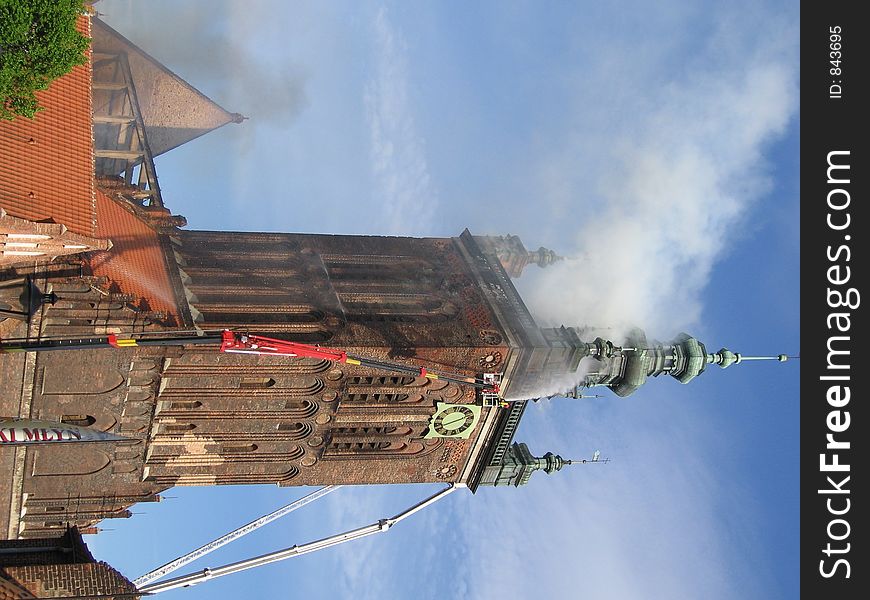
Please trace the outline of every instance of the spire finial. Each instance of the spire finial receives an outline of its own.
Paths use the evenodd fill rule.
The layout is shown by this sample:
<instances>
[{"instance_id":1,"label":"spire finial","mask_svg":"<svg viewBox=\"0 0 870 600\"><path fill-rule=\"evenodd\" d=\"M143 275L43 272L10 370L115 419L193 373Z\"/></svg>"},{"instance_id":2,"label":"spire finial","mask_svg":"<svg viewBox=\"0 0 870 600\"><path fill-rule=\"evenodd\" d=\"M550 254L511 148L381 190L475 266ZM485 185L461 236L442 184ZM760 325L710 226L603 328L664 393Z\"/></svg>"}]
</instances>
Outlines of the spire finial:
<instances>
[{"instance_id":1,"label":"spire finial","mask_svg":"<svg viewBox=\"0 0 870 600\"><path fill-rule=\"evenodd\" d=\"M537 251L530 251L527 253L529 262L536 264L540 267L544 268L556 262L564 260L564 257L560 256L550 249L541 246Z\"/></svg>"},{"instance_id":2,"label":"spire finial","mask_svg":"<svg viewBox=\"0 0 870 600\"><path fill-rule=\"evenodd\" d=\"M585 459L577 460L565 460L562 462L566 465L582 464L597 463L606 464L610 462L610 458L600 459L601 451L597 449L590 460Z\"/></svg>"},{"instance_id":3,"label":"spire finial","mask_svg":"<svg viewBox=\"0 0 870 600\"><path fill-rule=\"evenodd\" d=\"M722 348L714 354L708 354L706 358L706 362L712 364L717 364L722 368L726 368L733 364L738 364L745 361L760 361L771 360L779 362L785 362L789 359L789 355L783 354L768 356L745 356L739 353L732 352L726 348Z\"/></svg>"}]
</instances>

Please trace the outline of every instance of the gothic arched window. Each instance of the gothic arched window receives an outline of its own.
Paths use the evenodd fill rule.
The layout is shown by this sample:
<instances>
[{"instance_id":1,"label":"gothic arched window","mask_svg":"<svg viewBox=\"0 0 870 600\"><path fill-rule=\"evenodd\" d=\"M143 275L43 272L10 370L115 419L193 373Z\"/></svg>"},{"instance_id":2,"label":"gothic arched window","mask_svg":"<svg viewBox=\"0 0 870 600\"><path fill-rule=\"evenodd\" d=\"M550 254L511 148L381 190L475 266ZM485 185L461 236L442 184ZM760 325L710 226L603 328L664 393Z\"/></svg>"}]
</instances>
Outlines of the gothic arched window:
<instances>
[{"instance_id":1,"label":"gothic arched window","mask_svg":"<svg viewBox=\"0 0 870 600\"><path fill-rule=\"evenodd\" d=\"M66 414L61 417L61 422L65 424L82 427L87 427L93 425L96 421L95 417L90 415L76 414Z\"/></svg>"}]
</instances>

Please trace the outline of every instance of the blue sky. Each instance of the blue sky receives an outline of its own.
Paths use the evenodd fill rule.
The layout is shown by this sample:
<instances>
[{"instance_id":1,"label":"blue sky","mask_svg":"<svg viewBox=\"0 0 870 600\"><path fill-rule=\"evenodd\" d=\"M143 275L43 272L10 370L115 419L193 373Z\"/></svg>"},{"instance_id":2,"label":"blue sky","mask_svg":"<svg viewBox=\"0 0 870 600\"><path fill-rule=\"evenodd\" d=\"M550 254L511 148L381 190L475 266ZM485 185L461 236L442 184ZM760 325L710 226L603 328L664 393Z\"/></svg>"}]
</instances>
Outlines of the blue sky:
<instances>
[{"instance_id":1,"label":"blue sky","mask_svg":"<svg viewBox=\"0 0 870 600\"><path fill-rule=\"evenodd\" d=\"M225 107L251 117L170 152L156 161L164 199L196 229L456 236L466 226L476 233L518 233L529 249L544 245L572 258L552 270L527 272L516 284L541 324L587 324L618 329L637 323L661 340L687 329L715 350L723 345L746 354L799 353L799 223L798 16L796 3L591 2L354 2L314 3L103 0L95 6L108 22ZM252 592L363 598L794 598L798 592L799 503L798 498L799 364L739 364L724 372L711 369L689 386L655 380L629 399L551 400L529 407L517 437L533 450L582 459L598 449L613 462L536 475L526 488L458 493L381 536L165 595L170 598L229 598ZM173 489L161 505L138 505L129 521L103 523L110 530L88 540L94 552L132 578L301 495L305 491L264 487ZM204 559L196 568L230 562L355 527L391 515L435 490L431 485L346 489Z\"/></svg>"}]
</instances>

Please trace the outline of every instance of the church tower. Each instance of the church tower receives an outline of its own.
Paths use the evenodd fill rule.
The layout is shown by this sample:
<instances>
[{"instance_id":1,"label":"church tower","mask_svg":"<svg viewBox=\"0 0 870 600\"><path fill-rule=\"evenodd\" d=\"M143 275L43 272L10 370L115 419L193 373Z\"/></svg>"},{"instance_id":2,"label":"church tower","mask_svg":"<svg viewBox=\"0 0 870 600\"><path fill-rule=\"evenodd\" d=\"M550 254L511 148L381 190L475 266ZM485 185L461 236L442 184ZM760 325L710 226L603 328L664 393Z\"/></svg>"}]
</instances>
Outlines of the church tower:
<instances>
[{"instance_id":1,"label":"church tower","mask_svg":"<svg viewBox=\"0 0 870 600\"><path fill-rule=\"evenodd\" d=\"M475 377L499 376L504 398L525 400L553 378L569 381L588 350L572 330L538 328L512 283L492 238L472 236L467 230L455 238L430 238L177 231L169 235L179 318L186 326L208 331L228 329L341 349L353 354ZM167 358L162 366L143 477L161 486L264 482L291 485L342 483L466 482L478 479L479 470L502 455L489 455L489 446L514 431L525 402L505 407L486 402L478 389L456 383L310 359L225 355L210 348L192 347Z\"/></svg>"},{"instance_id":2,"label":"church tower","mask_svg":"<svg viewBox=\"0 0 870 600\"><path fill-rule=\"evenodd\" d=\"M97 255L90 267L103 278L60 278L52 285L57 301L41 308L40 326L45 335L111 332L142 337L165 331L215 332L227 329L338 349L360 356L473 378L493 376L501 380L501 405L468 384L316 359L224 354L215 345L148 346L76 353L40 352L31 368L39 384L31 388L31 415L107 430L138 441L130 446L35 450L27 454L32 477L24 481L28 509L23 524L33 536L71 521L84 528L105 517L128 517L130 503L160 500L160 492L172 486L265 483L281 485L453 482L472 488L526 479L533 470L557 471L563 463L551 456L532 460L527 448L512 441L528 400L555 394L578 397L585 388L607 387L622 397L631 393L649 378L667 373L685 384L712 363L723 367L747 359L724 349L711 355L700 342L684 334L667 344L649 343L638 329L621 342L581 339L582 330L571 327L539 328L513 285L492 238L478 238L466 231L454 238L429 238L189 231L163 208L138 206L122 198L103 198L104 209L143 228L134 250L120 252L114 263ZM152 252L146 287L141 283L144 258L129 263L144 247Z\"/></svg>"},{"instance_id":3,"label":"church tower","mask_svg":"<svg viewBox=\"0 0 870 600\"><path fill-rule=\"evenodd\" d=\"M39 535L71 522L85 528L106 517L128 517L131 503L160 500L160 493L171 486L267 483L281 485L453 482L470 487L525 483L533 470L556 471L566 462L550 454L538 459L512 440L528 400L554 394L579 396L583 388L608 387L621 397L634 391L648 378L667 373L685 384L711 364L727 365L747 359L724 349L710 355L699 341L684 334L668 344L649 343L638 329L618 344L601 338L585 341L573 327L539 328L510 280L501 255L467 231L454 238L428 238L188 231L164 209L129 205L115 217L134 220L151 233L139 235L136 250L163 256L163 271L152 259L148 287L141 284L141 261L124 263L135 251L119 253L120 263L94 258L91 268L103 278L60 278L52 285L57 302L41 307L40 326L46 335L111 332L143 338L167 329L209 333L227 329L340 349L358 356L474 378L500 378L502 404L484 397L480 389L457 382L316 359L224 354L214 345L141 346L115 350L38 354L31 368L39 384L31 388L31 413L42 418L87 425L137 440L134 444L111 449L92 445L62 451L44 447L28 453L23 536ZM128 201L117 198L101 200L116 210ZM127 280L123 274L139 267Z\"/></svg>"},{"instance_id":4,"label":"church tower","mask_svg":"<svg viewBox=\"0 0 870 600\"><path fill-rule=\"evenodd\" d=\"M44 176L15 184L16 203L0 209L0 219L9 231L3 249L14 268L0 273L0 335L5 340L116 335L126 342L118 349L0 355L0 396L5 414L92 428L126 437L131 443L20 448L1 457L9 473L9 518L0 520L7 537L45 537L74 524L85 530L104 518L129 518L133 503L161 501L160 493L172 486L262 483L289 485L443 482L477 486L524 482L535 469L550 473L566 463L550 453L539 459L512 441L528 400L555 394L581 396L586 388L607 387L622 397L664 372L685 383L714 363L724 367L748 358L723 350L710 354L699 341L684 335L667 344L650 343L636 330L624 340L589 339L582 328L539 328L511 281L533 263L545 268L563 259L544 247L529 252L517 236L474 236L467 230L453 238L430 238L191 231L164 206L152 158L206 133L244 118L221 108L105 24L96 22L90 71L78 73L80 133L78 172L87 184L56 198L48 193L73 189L65 171L62 185L33 188L55 172L56 159L42 165ZM369 358L469 378L499 379L501 399L456 381L321 360L220 353L217 344L148 345L144 342L169 333L217 334L224 329L333 348ZM67 139L33 130L28 151L44 147L36 139ZM47 257L40 264L20 266L22 253ZM64 225L46 221L62 214ZM69 198L81 201L72 212Z\"/></svg>"}]
</instances>

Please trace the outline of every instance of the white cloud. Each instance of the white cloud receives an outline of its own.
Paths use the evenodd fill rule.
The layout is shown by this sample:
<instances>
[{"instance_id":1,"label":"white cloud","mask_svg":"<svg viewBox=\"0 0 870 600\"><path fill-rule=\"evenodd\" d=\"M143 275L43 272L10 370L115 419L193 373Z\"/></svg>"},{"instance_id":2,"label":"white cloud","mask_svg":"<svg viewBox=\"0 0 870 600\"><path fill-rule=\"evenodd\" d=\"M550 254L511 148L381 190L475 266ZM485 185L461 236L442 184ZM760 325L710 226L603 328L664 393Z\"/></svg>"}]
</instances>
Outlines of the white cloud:
<instances>
[{"instance_id":1,"label":"white cloud","mask_svg":"<svg viewBox=\"0 0 870 600\"><path fill-rule=\"evenodd\" d=\"M552 219L551 229L570 237L545 243L578 260L542 272L548 285L522 286L542 291L533 301L535 311L567 324L613 324L617 318L666 334L697 321L703 309L698 298L716 263L739 240L750 209L771 183L763 153L796 113L797 33L764 7L689 8L658 4L654 6L588 8L565 52L576 54L556 59L553 72L567 80L564 64L575 65L576 92L573 104L552 117L562 126L539 129L544 150L522 164L500 165L534 181L535 193L517 201L498 195L488 222L467 224L479 229L499 218L518 223L521 204L537 201L532 217L517 225L529 246ZM759 597L759 573L750 566L752 542L732 544L747 557L736 556L728 542L754 536L752 509L745 492L718 481L704 455L718 431L682 413L687 407L655 398L647 411L636 397L624 404L612 397L574 419L562 402L558 422L548 410L529 411L522 427L536 427L536 436L522 435L534 452L590 446L606 438L605 453L618 455L604 472L537 474L527 489L483 491L476 497L461 493L399 525L394 531L324 552L335 560L325 575L338 581L342 597L375 598L437 597L446 576L453 597L725 598ZM425 234L439 199L429 175L425 144L415 123L405 42L383 9L374 21L375 62L365 96L376 203L387 217L371 231ZM398 497L394 489L341 490L326 501L333 512L326 535L389 515L428 493L421 485ZM745 525L716 510L722 505L747 507ZM298 561L298 580L312 581L311 556ZM519 31L495 31L497 35L535 45L538 40ZM450 544L435 540L433 532L450 531ZM449 211L465 218L465 206L452 206ZM331 182L345 169L329 169ZM353 206L333 212L352 214Z\"/></svg>"},{"instance_id":2,"label":"white cloud","mask_svg":"<svg viewBox=\"0 0 870 600\"><path fill-rule=\"evenodd\" d=\"M621 32L593 21L581 32L591 68L579 71L576 107L561 130L549 130L548 149L534 166L539 214L555 215L559 231L568 232L567 247L554 241L550 245L577 258L548 269L523 288L534 312L568 324L639 324L661 337L698 323L702 313L701 295L717 262L740 240L747 216L772 184L765 152L797 115L797 30L771 13L745 17L766 24L764 37L746 28L737 8L699 18L697 13L664 20L668 27L646 32L645 39L664 40L651 52ZM678 402L659 397L646 405L609 398L610 405L579 419L562 418L571 433L553 427L542 436L547 447L531 446L534 452L577 446L577 441L605 437L620 457L603 472L537 474L526 490L482 490L476 498L457 498L455 513L461 534L449 559L451 582L469 588L460 597L479 598L761 598L771 586L755 564L757 517L749 493L711 471L710 448L725 446L716 427ZM403 597L389 579L366 580L371 597ZM441 561L427 571L430 578L445 570ZM392 554L395 570L408 562ZM542 225L536 221L519 225L531 231Z\"/></svg>"},{"instance_id":3,"label":"white cloud","mask_svg":"<svg viewBox=\"0 0 870 600\"><path fill-rule=\"evenodd\" d=\"M373 76L366 87L364 99L367 119L370 131L372 169L374 178L374 203L385 213L384 233L401 234L421 234L430 229L430 221L435 212L437 196L430 178L426 160L425 140L417 133L408 87L407 47L401 33L390 23L386 8L380 7L374 22L375 62Z\"/></svg>"},{"instance_id":4,"label":"white cloud","mask_svg":"<svg viewBox=\"0 0 870 600\"><path fill-rule=\"evenodd\" d=\"M717 15L714 23L693 23L700 28L714 27L708 38L671 44L682 49L684 61L675 64L672 53L661 53L660 62L641 57L645 71L628 68L629 81L615 80L616 91L606 97L621 100L617 117L600 118L607 108L590 90L607 90L610 73L594 69L584 74L574 123L537 168L542 204L565 216L560 229L569 236L558 248L576 259L557 264L541 276L526 296L535 314L546 321L573 324L641 325L656 335L672 335L678 329L697 324L702 312L700 297L715 263L741 238L740 227L750 208L770 187L770 174L763 152L797 114L797 39L795 29L768 14L762 38L735 30L731 14ZM608 66L633 62L635 49L621 45L618 39L606 48ZM681 23L660 35L693 38L691 23Z\"/></svg>"},{"instance_id":5,"label":"white cloud","mask_svg":"<svg viewBox=\"0 0 870 600\"><path fill-rule=\"evenodd\" d=\"M385 586L394 587L398 578L395 552L404 553L420 532L440 530L435 524L443 518L437 510L428 509L410 517L387 531L341 545L329 550L335 581L342 597L377 600L391 596ZM392 517L434 493L443 486L403 485L368 486L348 486L334 493L325 504L325 513L329 522L330 534L336 534L372 524L381 519ZM433 547L420 544L416 546L414 558L422 564L437 564Z\"/></svg>"},{"instance_id":6,"label":"white cloud","mask_svg":"<svg viewBox=\"0 0 870 600\"><path fill-rule=\"evenodd\" d=\"M766 575L751 563L752 553L740 557L734 554L734 539L750 536L757 524L749 511L735 523L732 507L748 505L746 493L709 468L709 438L718 438L714 423L682 409L685 399L670 401L663 395L648 402L612 405L603 411L586 405L539 407L525 418L530 421L519 439L529 441L531 451L538 456L549 450L565 453L565 449L588 445L588 456L594 448L592 440L607 439L603 454L615 458L607 465L576 465L549 476L539 471L526 488L481 489L473 500L464 504L462 545L472 588L468 598L585 598L626 600L656 598L760 598ZM565 419L565 413L580 410L585 418L598 413L593 419ZM560 426L552 411L558 409L563 418ZM547 440L534 444L528 437Z\"/></svg>"}]
</instances>

